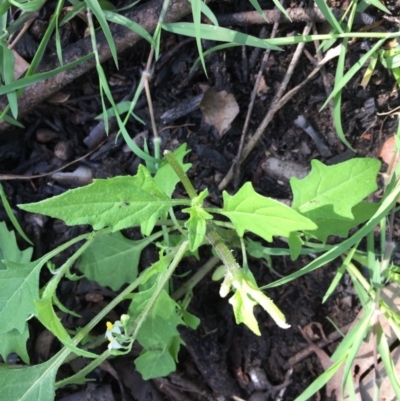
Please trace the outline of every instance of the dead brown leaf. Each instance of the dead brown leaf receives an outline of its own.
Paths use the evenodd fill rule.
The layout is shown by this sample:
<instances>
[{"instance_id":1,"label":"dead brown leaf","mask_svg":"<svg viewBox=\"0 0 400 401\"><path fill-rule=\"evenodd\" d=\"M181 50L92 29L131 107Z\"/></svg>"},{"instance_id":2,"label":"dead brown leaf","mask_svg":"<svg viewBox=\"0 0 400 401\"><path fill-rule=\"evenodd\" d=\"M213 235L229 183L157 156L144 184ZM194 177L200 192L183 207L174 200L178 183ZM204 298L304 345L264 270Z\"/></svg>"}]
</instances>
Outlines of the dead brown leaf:
<instances>
[{"instance_id":1,"label":"dead brown leaf","mask_svg":"<svg viewBox=\"0 0 400 401\"><path fill-rule=\"evenodd\" d=\"M377 339L373 336L370 336L368 341L362 343L353 364L352 370L352 374L354 385L354 389L357 401L372 401L375 387L374 352L374 342ZM382 299L395 313L400 314L400 289L397 283L393 283L383 288L381 295ZM379 376L383 379L380 388L380 401L395 401L396 397L389 379L386 373L382 363L378 364ZM385 334L389 347L396 341L397 337L395 333L391 328L388 320L382 314L379 320L383 331ZM391 353L396 372L400 372L400 348L396 347ZM355 320L355 324L362 316L363 312L362 310ZM343 401L348 401L351 399L347 396Z\"/></svg>"},{"instance_id":2,"label":"dead brown leaf","mask_svg":"<svg viewBox=\"0 0 400 401\"><path fill-rule=\"evenodd\" d=\"M12 50L14 57L15 62L14 65L14 79L16 80L20 77L26 72L30 65L27 61L23 58L14 50Z\"/></svg>"},{"instance_id":3,"label":"dead brown leaf","mask_svg":"<svg viewBox=\"0 0 400 401\"><path fill-rule=\"evenodd\" d=\"M332 363L329 356L323 349L319 347L313 342L314 338L313 332L313 327L317 327L321 334L321 338L325 338L325 335L320 324L312 322L303 328L303 329L299 327L300 332L305 340L316 354L322 366L325 371L331 367ZM341 387L343 371L343 366L341 366L326 384L326 392L329 397L336 396L337 399L339 399L341 392Z\"/></svg>"},{"instance_id":4,"label":"dead brown leaf","mask_svg":"<svg viewBox=\"0 0 400 401\"><path fill-rule=\"evenodd\" d=\"M400 154L394 154L395 150L395 136L390 136L384 143L380 149L378 155L383 161L389 165L393 163L393 165L392 170L394 170L396 166L400 159Z\"/></svg>"},{"instance_id":5,"label":"dead brown leaf","mask_svg":"<svg viewBox=\"0 0 400 401\"><path fill-rule=\"evenodd\" d=\"M231 126L231 124L239 112L239 107L233 95L226 92L227 91L216 92L212 87L206 91L200 104L200 108L203 114L204 120L206 123L215 127L221 137L228 131Z\"/></svg>"},{"instance_id":6,"label":"dead brown leaf","mask_svg":"<svg viewBox=\"0 0 400 401\"><path fill-rule=\"evenodd\" d=\"M257 89L257 93L258 95L265 94L268 92L268 87L263 76L261 76L260 82Z\"/></svg>"},{"instance_id":7,"label":"dead brown leaf","mask_svg":"<svg viewBox=\"0 0 400 401\"><path fill-rule=\"evenodd\" d=\"M56 104L63 103L69 99L70 98L70 94L68 94L61 92L57 92L55 93L46 100L50 103Z\"/></svg>"}]
</instances>

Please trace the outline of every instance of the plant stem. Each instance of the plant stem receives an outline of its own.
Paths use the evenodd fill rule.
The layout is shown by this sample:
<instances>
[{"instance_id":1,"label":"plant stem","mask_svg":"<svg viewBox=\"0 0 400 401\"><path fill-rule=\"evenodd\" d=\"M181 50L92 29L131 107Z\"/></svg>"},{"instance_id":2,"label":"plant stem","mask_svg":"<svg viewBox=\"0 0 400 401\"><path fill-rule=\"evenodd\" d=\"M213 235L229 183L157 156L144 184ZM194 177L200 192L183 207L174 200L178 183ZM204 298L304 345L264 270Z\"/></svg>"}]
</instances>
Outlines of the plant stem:
<instances>
[{"instance_id":1,"label":"plant stem","mask_svg":"<svg viewBox=\"0 0 400 401\"><path fill-rule=\"evenodd\" d=\"M227 274L234 277L237 272L241 269L231 252L217 232L213 228L212 222L208 221L207 224L207 232L206 237L209 242L213 247L217 253L227 270Z\"/></svg>"},{"instance_id":2,"label":"plant stem","mask_svg":"<svg viewBox=\"0 0 400 401\"><path fill-rule=\"evenodd\" d=\"M195 274L180 287L171 295L172 299L176 300L180 298L188 292L192 290L211 270L216 266L220 259L216 257L211 257Z\"/></svg>"},{"instance_id":3,"label":"plant stem","mask_svg":"<svg viewBox=\"0 0 400 401\"><path fill-rule=\"evenodd\" d=\"M161 292L170 278L185 253L189 247L188 241L184 241L180 246L175 255L166 272L159 276L157 287L155 291L149 300L145 308L136 321L136 323L133 327L132 342L136 340L140 328L150 312ZM114 308L129 294L140 285L143 275L138 278L112 301L97 315L77 334L73 340L76 345ZM110 351L106 350L81 371L74 375L66 379L60 381L55 384L59 387L74 383L84 375L85 375L101 364L106 359L111 355ZM64 358L66 358L69 352L65 347L67 352Z\"/></svg>"},{"instance_id":4,"label":"plant stem","mask_svg":"<svg viewBox=\"0 0 400 401\"><path fill-rule=\"evenodd\" d=\"M92 243L94 241L94 237L87 239L87 241L70 257L67 260L59 269L57 269L52 278L48 283L42 296L43 299L48 296L52 296L54 295L58 285L62 278L70 268L73 264L82 254Z\"/></svg>"},{"instance_id":5,"label":"plant stem","mask_svg":"<svg viewBox=\"0 0 400 401\"><path fill-rule=\"evenodd\" d=\"M107 349L100 355L81 370L72 376L65 379L59 381L55 383L55 388L60 388L72 384L77 384L84 381L85 376L91 372L105 360L111 355L111 351Z\"/></svg>"},{"instance_id":6,"label":"plant stem","mask_svg":"<svg viewBox=\"0 0 400 401\"><path fill-rule=\"evenodd\" d=\"M146 306L136 321L136 324L132 327L133 331L133 338L136 339L139 332L140 328L150 312L159 296L162 291L178 265L185 253L189 248L189 241L183 241L175 255L166 272L163 273L159 276L156 290L154 292L148 302Z\"/></svg>"},{"instance_id":7,"label":"plant stem","mask_svg":"<svg viewBox=\"0 0 400 401\"><path fill-rule=\"evenodd\" d=\"M185 188L186 191L190 198L191 199L193 199L198 196L192 184L181 166L171 151L165 150L164 155L167 160L179 178Z\"/></svg>"}]
</instances>

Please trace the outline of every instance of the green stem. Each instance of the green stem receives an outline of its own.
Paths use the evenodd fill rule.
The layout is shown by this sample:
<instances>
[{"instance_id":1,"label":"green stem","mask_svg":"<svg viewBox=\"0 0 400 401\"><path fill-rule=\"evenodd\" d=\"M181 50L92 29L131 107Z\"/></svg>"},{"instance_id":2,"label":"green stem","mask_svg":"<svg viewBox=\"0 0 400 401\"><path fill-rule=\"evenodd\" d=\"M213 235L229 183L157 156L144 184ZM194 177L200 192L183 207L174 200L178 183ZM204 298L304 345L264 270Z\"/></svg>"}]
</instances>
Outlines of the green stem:
<instances>
[{"instance_id":1,"label":"green stem","mask_svg":"<svg viewBox=\"0 0 400 401\"><path fill-rule=\"evenodd\" d=\"M165 151L164 154L165 157L179 178L185 188L186 191L190 198L191 199L193 199L198 196L192 184L181 166L171 151Z\"/></svg>"},{"instance_id":2,"label":"green stem","mask_svg":"<svg viewBox=\"0 0 400 401\"><path fill-rule=\"evenodd\" d=\"M201 268L197 270L195 274L180 287L171 295L172 299L176 300L180 298L188 292L192 290L206 275L217 265L220 259L216 257L211 257Z\"/></svg>"},{"instance_id":3,"label":"green stem","mask_svg":"<svg viewBox=\"0 0 400 401\"><path fill-rule=\"evenodd\" d=\"M136 340L140 328L146 319L157 299L179 263L187 249L189 248L188 241L184 241L180 246L166 272L160 275L156 289L146 306L138 318L133 328L132 342ZM97 324L129 294L140 285L143 275L142 275L123 291L112 301L81 330L77 334L73 340L76 346ZM107 357L111 355L110 351L106 350L81 371L70 377L56 383L56 386L59 387L73 383L84 374L85 375L101 364ZM65 347L60 353L60 357L65 354L64 358L66 358L69 352Z\"/></svg>"},{"instance_id":4,"label":"green stem","mask_svg":"<svg viewBox=\"0 0 400 401\"><path fill-rule=\"evenodd\" d=\"M185 237L187 235L185 231L183 230L181 225L177 219L173 210L173 208L172 207L169 211L169 214L174 225L179 232Z\"/></svg>"},{"instance_id":5,"label":"green stem","mask_svg":"<svg viewBox=\"0 0 400 401\"><path fill-rule=\"evenodd\" d=\"M213 225L211 222L207 222L207 232L206 237L209 242L213 247L222 261L225 266L227 270L227 274L229 274L233 278L240 269L241 269L231 252L217 232L213 229Z\"/></svg>"},{"instance_id":6,"label":"green stem","mask_svg":"<svg viewBox=\"0 0 400 401\"><path fill-rule=\"evenodd\" d=\"M105 360L111 355L111 351L107 349L100 355L81 370L77 373L72 376L65 379L59 381L55 383L55 387L58 388L64 387L64 386L72 384L76 384L82 381L81 379L84 379L86 375L90 373Z\"/></svg>"},{"instance_id":7,"label":"green stem","mask_svg":"<svg viewBox=\"0 0 400 401\"><path fill-rule=\"evenodd\" d=\"M160 294L163 290L165 286L175 270L179 263L182 259L185 253L189 248L189 241L183 241L175 255L166 272L160 275L158 279L157 287L155 291L152 295L147 304L138 318L135 325L132 327L133 331L133 338L136 339L139 332L140 328L144 322L154 305Z\"/></svg>"},{"instance_id":8,"label":"green stem","mask_svg":"<svg viewBox=\"0 0 400 401\"><path fill-rule=\"evenodd\" d=\"M124 297L132 292L140 285L143 276L140 276L114 299L91 320L85 327L80 330L74 338L73 341L75 345L78 345L80 341L89 334L90 331L112 310L121 302L123 301ZM96 367L106 359L110 355L110 351L108 349L90 363L90 371L87 366L84 371L88 373ZM56 387L61 387L67 384L73 383L81 376L82 370L76 374L66 379L56 382ZM64 347L59 353L59 358L64 358L61 360L65 360L70 352L68 348ZM104 359L104 357L107 353L107 355Z\"/></svg>"},{"instance_id":9,"label":"green stem","mask_svg":"<svg viewBox=\"0 0 400 401\"><path fill-rule=\"evenodd\" d=\"M63 277L73 264L92 243L94 241L94 237L88 239L60 268L56 270L53 277L48 283L42 296L42 298L48 297L52 297L55 293L56 290L59 283Z\"/></svg>"}]
</instances>

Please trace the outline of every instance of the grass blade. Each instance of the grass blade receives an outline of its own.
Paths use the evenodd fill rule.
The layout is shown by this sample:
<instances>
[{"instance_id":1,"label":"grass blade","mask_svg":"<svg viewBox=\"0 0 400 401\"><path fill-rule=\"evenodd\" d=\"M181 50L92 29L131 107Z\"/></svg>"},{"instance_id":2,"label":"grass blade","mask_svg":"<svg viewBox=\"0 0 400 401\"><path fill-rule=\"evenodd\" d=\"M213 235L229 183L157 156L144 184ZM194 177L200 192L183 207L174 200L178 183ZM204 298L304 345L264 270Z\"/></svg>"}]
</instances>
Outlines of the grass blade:
<instances>
[{"instance_id":1,"label":"grass blade","mask_svg":"<svg viewBox=\"0 0 400 401\"><path fill-rule=\"evenodd\" d=\"M209 40L229 42L237 44L263 48L265 49L269 48L273 50L282 50L277 46L270 43L270 40L265 40L249 35L225 28L202 24L200 26L200 33L202 38ZM195 28L193 23L171 23L169 24L162 24L163 29L173 33L188 36L195 37L196 33Z\"/></svg>"},{"instance_id":2,"label":"grass blade","mask_svg":"<svg viewBox=\"0 0 400 401\"><path fill-rule=\"evenodd\" d=\"M343 362L343 359L334 364L317 378L300 396L295 399L295 401L306 401L327 383L339 369Z\"/></svg>"},{"instance_id":3,"label":"grass blade","mask_svg":"<svg viewBox=\"0 0 400 401\"><path fill-rule=\"evenodd\" d=\"M94 54L91 53L83 57L70 63L50 71L41 73L26 77L7 85L0 87L0 95L6 94L17 89L21 89L25 88L25 87L44 80L52 77L62 72L75 67L88 60L92 58Z\"/></svg>"},{"instance_id":4,"label":"grass blade","mask_svg":"<svg viewBox=\"0 0 400 401\"><path fill-rule=\"evenodd\" d=\"M268 20L265 15L258 1L259 0L249 0L249 1L257 12L262 16L264 20L268 23ZM286 17L290 20L286 12L286 10L284 10L282 6L279 2L274 1L275 4L278 8L283 9L283 13L284 13ZM278 5L279 3L279 7Z\"/></svg>"},{"instance_id":5,"label":"grass blade","mask_svg":"<svg viewBox=\"0 0 400 401\"><path fill-rule=\"evenodd\" d=\"M331 26L333 28L339 33L343 33L343 30L339 22L334 16L332 12L328 6L327 2L323 0L314 0L317 5L319 9L326 19L326 20Z\"/></svg>"},{"instance_id":6,"label":"grass blade","mask_svg":"<svg viewBox=\"0 0 400 401\"><path fill-rule=\"evenodd\" d=\"M394 366L393 359L390 353L389 345L386 338L382 328L379 323L378 332L378 348L379 354L381 358L393 389L396 395L397 399L400 399L400 385L398 377L396 371L396 367Z\"/></svg>"},{"instance_id":7,"label":"grass blade","mask_svg":"<svg viewBox=\"0 0 400 401\"><path fill-rule=\"evenodd\" d=\"M140 25L126 17L120 14L110 11L103 11L105 17L108 21L124 26L129 29L136 33L143 38L149 42L151 46L154 46L154 41L151 35Z\"/></svg>"},{"instance_id":8,"label":"grass blade","mask_svg":"<svg viewBox=\"0 0 400 401\"><path fill-rule=\"evenodd\" d=\"M116 65L118 69L118 58L116 49L114 41L112 36L111 31L105 17L104 13L97 0L85 0L90 10L96 17L106 38L108 44L113 58Z\"/></svg>"},{"instance_id":9,"label":"grass blade","mask_svg":"<svg viewBox=\"0 0 400 401\"><path fill-rule=\"evenodd\" d=\"M201 39L202 41L201 30L201 5L202 1L200 0L191 0L192 10L193 23L196 43L198 49L199 55L203 69L207 77L207 72L203 53Z\"/></svg>"},{"instance_id":10,"label":"grass blade","mask_svg":"<svg viewBox=\"0 0 400 401\"><path fill-rule=\"evenodd\" d=\"M301 269L287 276L261 288L264 289L275 287L289 282L321 267L340 256L374 229L377 224L379 224L380 220L385 217L393 206L400 195L400 184L397 184L393 191L385 198L377 211L365 225L349 238L342 242Z\"/></svg>"},{"instance_id":11,"label":"grass blade","mask_svg":"<svg viewBox=\"0 0 400 401\"><path fill-rule=\"evenodd\" d=\"M11 84L14 80L14 68L15 62L13 52L9 49L0 41L1 46L2 64L2 73L5 84ZM10 106L13 117L16 119L18 118L18 112L17 93L14 91L7 93L7 97L9 106Z\"/></svg>"},{"instance_id":12,"label":"grass blade","mask_svg":"<svg viewBox=\"0 0 400 401\"><path fill-rule=\"evenodd\" d=\"M353 77L362 67L365 63L382 45L385 41L384 37L378 41L365 55L360 58L335 86L332 92L327 99L322 107L323 109L330 100L338 94L343 88Z\"/></svg>"},{"instance_id":13,"label":"grass blade","mask_svg":"<svg viewBox=\"0 0 400 401\"><path fill-rule=\"evenodd\" d=\"M33 245L33 243L26 235L22 229L12 210L4 191L3 187L0 183L0 196L5 210L9 218L15 229L21 236L27 242L32 245Z\"/></svg>"},{"instance_id":14,"label":"grass blade","mask_svg":"<svg viewBox=\"0 0 400 401\"><path fill-rule=\"evenodd\" d=\"M365 2L370 4L382 11L388 14L392 14L391 13L380 1L376 0L365 0Z\"/></svg>"}]
</instances>

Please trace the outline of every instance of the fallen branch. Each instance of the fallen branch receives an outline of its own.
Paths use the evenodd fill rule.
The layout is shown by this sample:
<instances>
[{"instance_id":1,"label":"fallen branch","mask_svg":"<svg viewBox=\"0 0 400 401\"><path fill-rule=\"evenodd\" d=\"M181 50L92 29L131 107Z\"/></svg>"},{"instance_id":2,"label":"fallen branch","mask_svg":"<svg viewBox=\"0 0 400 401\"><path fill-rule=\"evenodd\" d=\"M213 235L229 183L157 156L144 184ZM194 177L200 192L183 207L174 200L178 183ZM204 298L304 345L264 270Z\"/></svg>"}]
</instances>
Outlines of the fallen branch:
<instances>
[{"instance_id":1,"label":"fallen branch","mask_svg":"<svg viewBox=\"0 0 400 401\"><path fill-rule=\"evenodd\" d=\"M222 26L232 25L241 26L247 26L268 24L281 23L281 24L297 22L324 22L327 20L318 8L298 8L287 9L286 11L290 19L286 18L278 9L270 10L262 10L267 20L267 21L256 11L241 12L237 13L221 15L217 15L218 22ZM355 24L361 24L370 25L376 22L374 18L365 13L356 13ZM336 19L340 19L343 15L344 11L340 9L331 9L332 12Z\"/></svg>"},{"instance_id":2,"label":"fallen branch","mask_svg":"<svg viewBox=\"0 0 400 401\"><path fill-rule=\"evenodd\" d=\"M93 58L72 69L63 72L49 79L27 87L24 92L18 100L19 116L23 116L31 111L40 103L80 76L92 69L95 65L95 59ZM139 24L150 33L154 31L157 25L163 2L163 0L153 0L128 12L124 13L125 16ZM119 25L112 24L110 27L118 54L134 45L142 38L138 34ZM92 53L91 37L87 37L72 44L63 50L63 60L64 64L68 64L82 57ZM185 0L171 0L170 6L166 15L164 22L174 22L179 20L191 11L191 6L189 2ZM98 32L97 37L98 50L101 63L104 62L112 56L103 32ZM60 67L57 56L57 54L43 60L37 72L45 72ZM6 96L0 96L0 110L4 110L8 104ZM0 121L0 134L12 126L4 121Z\"/></svg>"}]
</instances>

